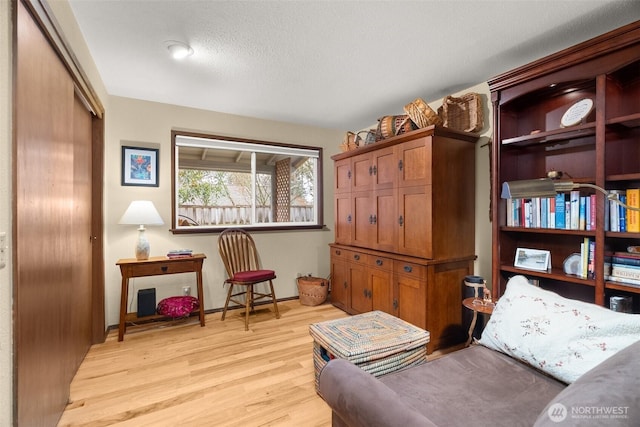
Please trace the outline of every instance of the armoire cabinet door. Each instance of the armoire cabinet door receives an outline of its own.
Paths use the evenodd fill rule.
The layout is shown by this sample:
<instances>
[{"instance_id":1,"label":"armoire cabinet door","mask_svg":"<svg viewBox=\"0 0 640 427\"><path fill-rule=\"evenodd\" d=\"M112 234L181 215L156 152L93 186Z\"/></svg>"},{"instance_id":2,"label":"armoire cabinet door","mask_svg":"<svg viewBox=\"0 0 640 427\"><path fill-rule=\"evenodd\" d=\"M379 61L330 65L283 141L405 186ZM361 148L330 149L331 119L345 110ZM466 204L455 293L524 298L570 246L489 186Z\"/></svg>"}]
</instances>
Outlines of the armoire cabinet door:
<instances>
[{"instance_id":1,"label":"armoire cabinet door","mask_svg":"<svg viewBox=\"0 0 640 427\"><path fill-rule=\"evenodd\" d=\"M397 220L397 197L394 189L388 189L384 190L379 190L374 192L369 220L371 230L370 234L371 242L371 247L382 251L395 252L397 249L397 231L398 227Z\"/></svg>"},{"instance_id":2,"label":"armoire cabinet door","mask_svg":"<svg viewBox=\"0 0 640 427\"><path fill-rule=\"evenodd\" d=\"M337 194L342 193L346 193L350 192L351 188L351 178L352 174L351 169L351 159L347 158L335 162L334 167L334 193Z\"/></svg>"},{"instance_id":3,"label":"armoire cabinet door","mask_svg":"<svg viewBox=\"0 0 640 427\"><path fill-rule=\"evenodd\" d=\"M431 186L418 186L414 187L405 187L398 189L398 212L397 216L398 230L398 252L405 255L414 256L424 258L434 258L432 236L432 207Z\"/></svg>"},{"instance_id":4,"label":"armoire cabinet door","mask_svg":"<svg viewBox=\"0 0 640 427\"><path fill-rule=\"evenodd\" d=\"M358 313L364 313L372 310L372 304L371 299L369 296L370 291L368 287L367 272L367 255L353 252L349 258L348 266L349 284L351 291L351 308Z\"/></svg>"},{"instance_id":5,"label":"armoire cabinet door","mask_svg":"<svg viewBox=\"0 0 640 427\"><path fill-rule=\"evenodd\" d=\"M344 251L340 249L332 248L330 260L331 260L331 292L330 296L332 304L346 311L350 305L349 296L350 292L347 274L347 265L344 254Z\"/></svg>"},{"instance_id":6,"label":"armoire cabinet door","mask_svg":"<svg viewBox=\"0 0 640 427\"><path fill-rule=\"evenodd\" d=\"M335 243L347 244L351 244L352 238L352 227L353 223L351 198L350 193L337 193L334 198L334 203L335 239Z\"/></svg>"},{"instance_id":7,"label":"armoire cabinet door","mask_svg":"<svg viewBox=\"0 0 640 427\"><path fill-rule=\"evenodd\" d=\"M396 153L396 147L394 146L378 150L372 153L372 164L373 186L374 190L390 189L397 186L398 178L398 171Z\"/></svg>"},{"instance_id":8,"label":"armoire cabinet door","mask_svg":"<svg viewBox=\"0 0 640 427\"><path fill-rule=\"evenodd\" d=\"M371 191L373 187L372 153L366 153L364 154L356 155L351 160L351 169L352 173L351 182L351 192Z\"/></svg>"},{"instance_id":9,"label":"armoire cabinet door","mask_svg":"<svg viewBox=\"0 0 640 427\"><path fill-rule=\"evenodd\" d=\"M353 222L351 232L351 241L354 246L369 247L372 240L372 235L375 229L372 219L373 211L373 204L374 198L371 192L359 192L351 194L352 212L352 218Z\"/></svg>"},{"instance_id":10,"label":"armoire cabinet door","mask_svg":"<svg viewBox=\"0 0 640 427\"><path fill-rule=\"evenodd\" d=\"M424 273L425 267L400 261L394 262L395 269L394 274L394 283L397 301L397 314L400 318L421 328L427 329L426 324L426 273Z\"/></svg>"},{"instance_id":11,"label":"armoire cabinet door","mask_svg":"<svg viewBox=\"0 0 640 427\"><path fill-rule=\"evenodd\" d=\"M393 260L385 257L370 255L368 272L369 288L371 292L372 306L372 310L380 310L390 314L395 315L395 311L393 305L393 273L392 268L393 264Z\"/></svg>"},{"instance_id":12,"label":"armoire cabinet door","mask_svg":"<svg viewBox=\"0 0 640 427\"><path fill-rule=\"evenodd\" d=\"M423 186L432 184L431 174L432 172L432 155L431 150L432 136L420 138L400 144L397 149L398 151L398 165L399 173L398 186L402 187L413 186Z\"/></svg>"}]
</instances>

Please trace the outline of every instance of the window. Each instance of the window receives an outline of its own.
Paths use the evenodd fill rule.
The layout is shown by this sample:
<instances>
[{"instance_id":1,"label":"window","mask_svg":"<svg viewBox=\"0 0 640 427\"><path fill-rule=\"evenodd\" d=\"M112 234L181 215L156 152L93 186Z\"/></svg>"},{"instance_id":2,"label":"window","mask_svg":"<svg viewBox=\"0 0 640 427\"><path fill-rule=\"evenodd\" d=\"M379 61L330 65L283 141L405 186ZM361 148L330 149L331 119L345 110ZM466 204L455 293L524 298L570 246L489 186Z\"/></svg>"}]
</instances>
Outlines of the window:
<instances>
[{"instance_id":1,"label":"window","mask_svg":"<svg viewBox=\"0 0 640 427\"><path fill-rule=\"evenodd\" d=\"M289 145L267 142L173 131L172 135L173 233L209 232L236 226L249 229L323 228L321 183L322 173L322 148Z\"/></svg>"}]
</instances>

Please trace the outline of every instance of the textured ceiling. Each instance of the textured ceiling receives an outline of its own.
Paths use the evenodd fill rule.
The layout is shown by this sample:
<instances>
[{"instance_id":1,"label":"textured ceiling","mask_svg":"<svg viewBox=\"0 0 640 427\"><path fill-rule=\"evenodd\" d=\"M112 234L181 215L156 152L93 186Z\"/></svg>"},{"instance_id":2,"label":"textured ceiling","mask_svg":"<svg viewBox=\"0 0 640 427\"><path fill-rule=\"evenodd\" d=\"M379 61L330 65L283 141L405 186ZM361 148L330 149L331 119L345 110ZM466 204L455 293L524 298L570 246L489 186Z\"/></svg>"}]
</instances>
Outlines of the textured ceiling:
<instances>
[{"instance_id":1,"label":"textured ceiling","mask_svg":"<svg viewBox=\"0 0 640 427\"><path fill-rule=\"evenodd\" d=\"M417 97L430 101L483 82L498 74L640 19L640 0L559 1L487 0L375 1L318 1L70 0L71 6L109 94L267 119L338 129L359 129L374 123L380 115L402 113L405 104ZM194 55L180 62L170 59L165 43L168 39L189 43L195 51Z\"/></svg>"}]
</instances>

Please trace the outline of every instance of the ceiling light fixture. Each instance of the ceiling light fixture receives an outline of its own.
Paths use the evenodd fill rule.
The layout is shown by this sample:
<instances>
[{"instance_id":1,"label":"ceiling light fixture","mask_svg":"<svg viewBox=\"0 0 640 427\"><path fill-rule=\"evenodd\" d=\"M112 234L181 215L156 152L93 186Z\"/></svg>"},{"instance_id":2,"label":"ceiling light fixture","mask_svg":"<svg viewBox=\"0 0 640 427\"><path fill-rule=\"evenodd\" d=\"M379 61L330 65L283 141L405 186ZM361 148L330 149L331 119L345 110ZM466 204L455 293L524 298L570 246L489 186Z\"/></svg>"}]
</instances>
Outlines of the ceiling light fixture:
<instances>
[{"instance_id":1,"label":"ceiling light fixture","mask_svg":"<svg viewBox=\"0 0 640 427\"><path fill-rule=\"evenodd\" d=\"M194 51L190 46L185 43L178 41L171 40L165 42L167 48L174 59L180 60L192 55Z\"/></svg>"}]
</instances>

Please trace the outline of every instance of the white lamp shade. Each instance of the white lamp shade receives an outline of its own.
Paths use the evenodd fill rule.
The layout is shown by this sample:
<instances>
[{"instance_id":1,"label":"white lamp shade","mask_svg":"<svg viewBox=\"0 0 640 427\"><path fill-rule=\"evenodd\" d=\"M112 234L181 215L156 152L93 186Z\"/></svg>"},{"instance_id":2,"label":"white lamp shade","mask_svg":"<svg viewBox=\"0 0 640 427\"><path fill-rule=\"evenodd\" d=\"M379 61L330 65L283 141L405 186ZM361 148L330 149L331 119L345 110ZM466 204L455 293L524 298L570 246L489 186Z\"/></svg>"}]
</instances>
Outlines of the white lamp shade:
<instances>
[{"instance_id":1,"label":"white lamp shade","mask_svg":"<svg viewBox=\"0 0 640 427\"><path fill-rule=\"evenodd\" d=\"M118 224L152 225L160 225L164 224L163 220L154 205L151 201L142 200L140 201L132 201L128 208L120 219Z\"/></svg>"}]
</instances>

